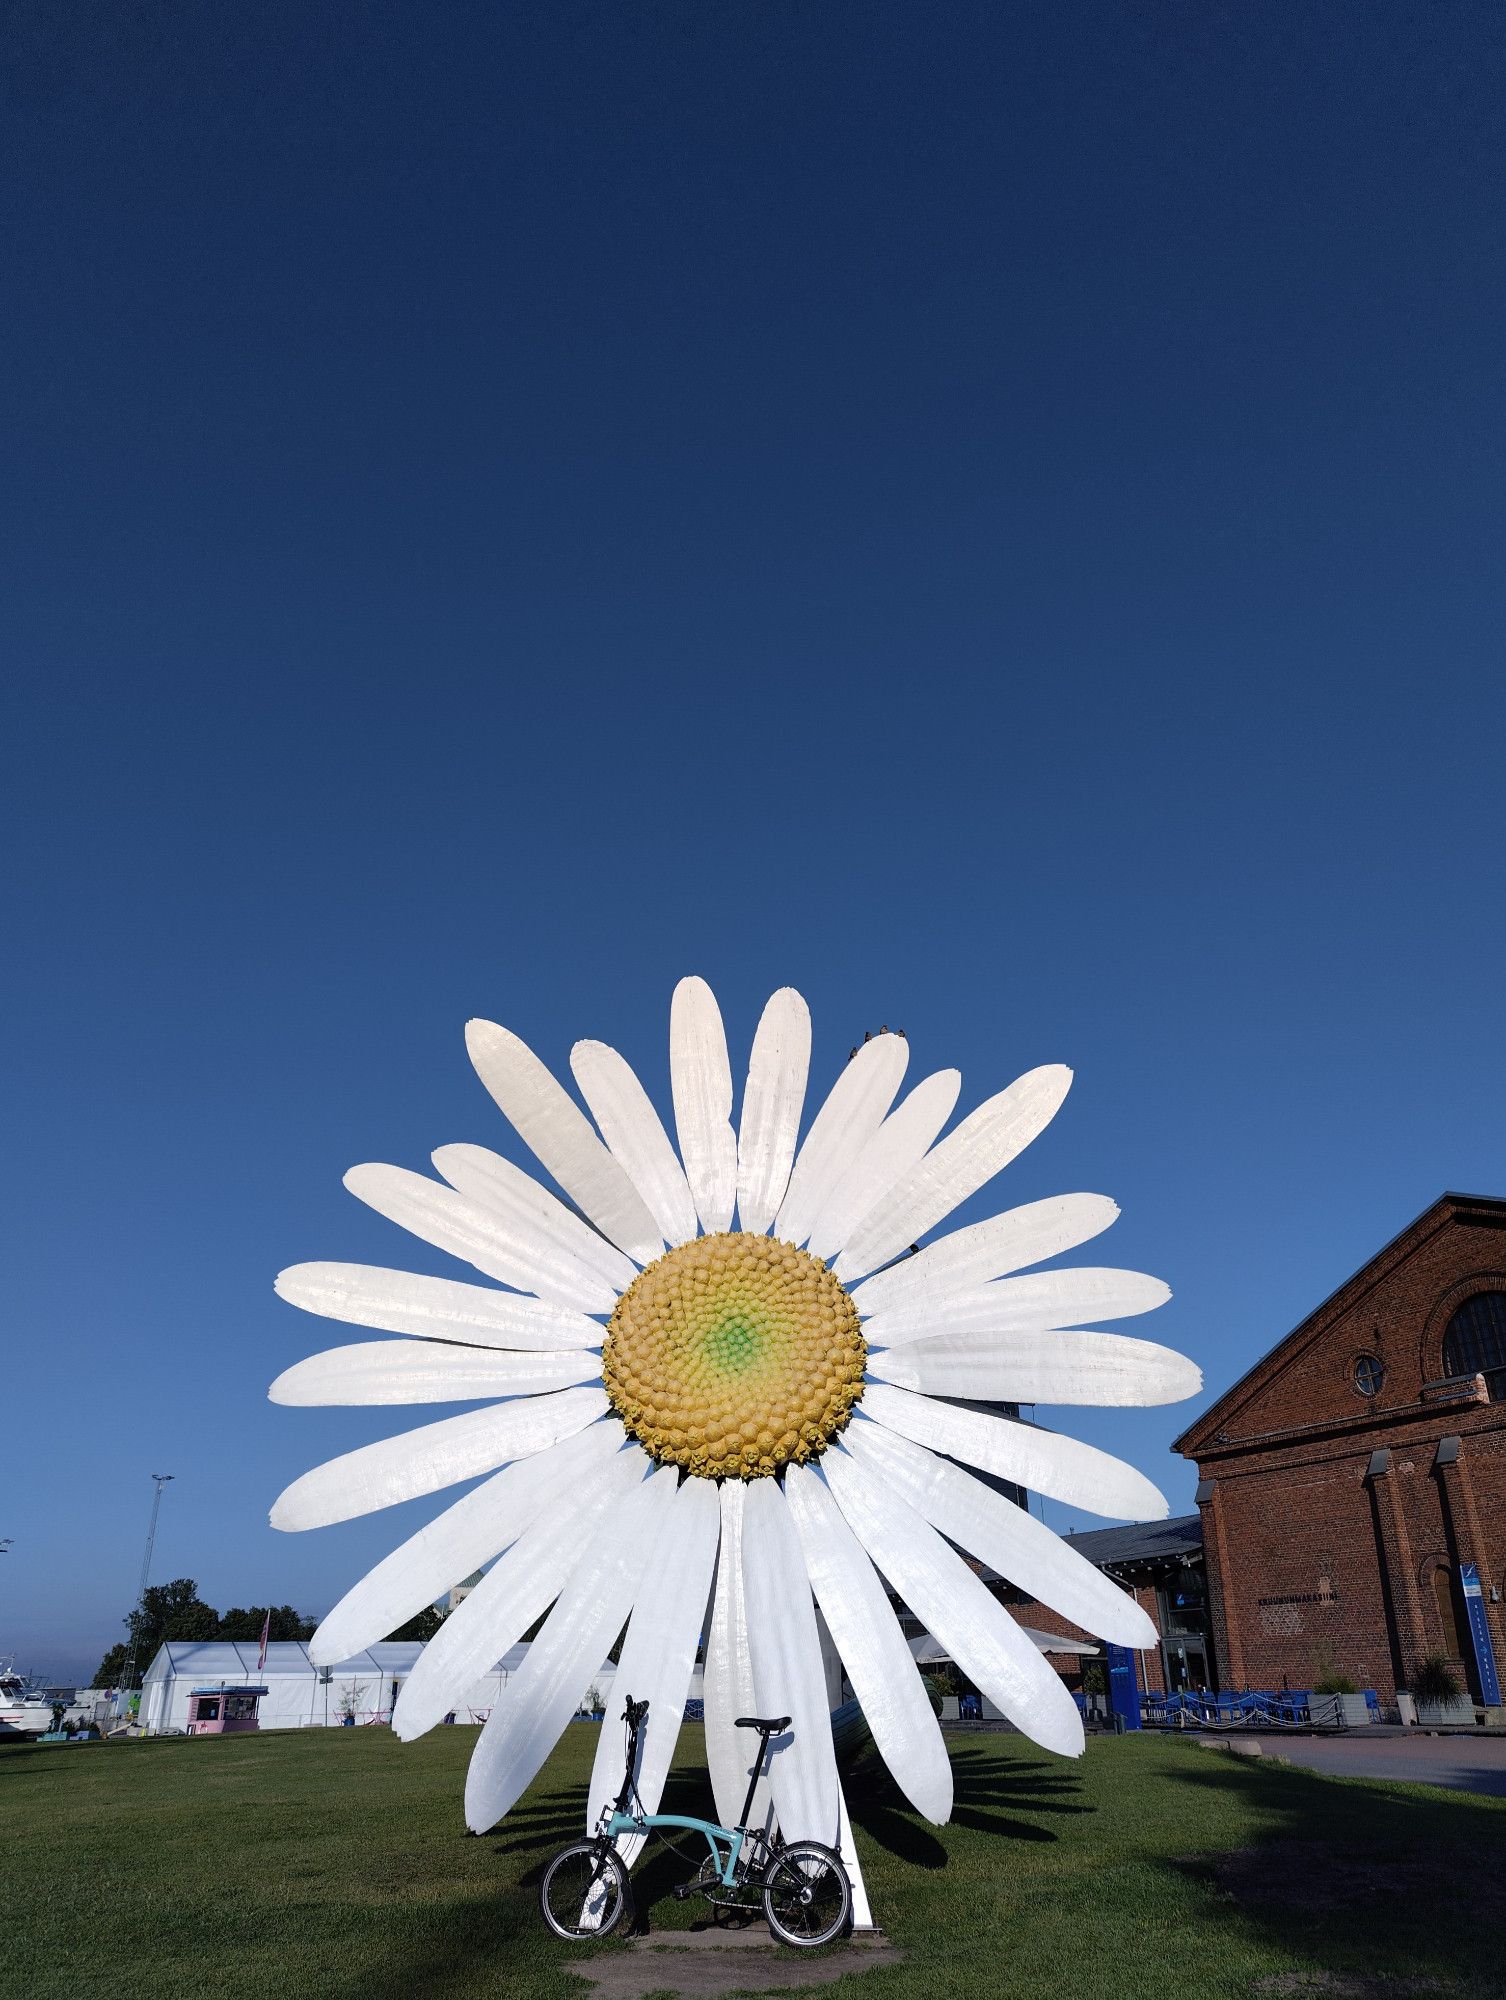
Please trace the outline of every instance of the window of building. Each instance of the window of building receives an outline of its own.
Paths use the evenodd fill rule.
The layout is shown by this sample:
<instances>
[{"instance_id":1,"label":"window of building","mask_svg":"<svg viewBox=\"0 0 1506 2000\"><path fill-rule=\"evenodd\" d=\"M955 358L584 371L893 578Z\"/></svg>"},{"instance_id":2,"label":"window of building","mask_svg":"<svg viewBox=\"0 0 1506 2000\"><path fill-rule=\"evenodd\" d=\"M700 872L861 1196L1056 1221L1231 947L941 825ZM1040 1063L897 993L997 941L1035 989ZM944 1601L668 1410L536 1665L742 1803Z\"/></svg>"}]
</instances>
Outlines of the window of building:
<instances>
[{"instance_id":1,"label":"window of building","mask_svg":"<svg viewBox=\"0 0 1506 2000\"><path fill-rule=\"evenodd\" d=\"M1484 1375L1489 1399L1506 1402L1506 1292L1488 1291L1469 1298L1455 1311L1446 1329L1443 1346L1443 1370L1446 1377Z\"/></svg>"},{"instance_id":2,"label":"window of building","mask_svg":"<svg viewBox=\"0 0 1506 2000\"><path fill-rule=\"evenodd\" d=\"M1367 1397L1375 1396L1382 1387L1385 1376L1384 1366L1378 1357L1372 1354L1363 1354L1355 1360L1353 1372L1354 1384L1359 1393Z\"/></svg>"}]
</instances>

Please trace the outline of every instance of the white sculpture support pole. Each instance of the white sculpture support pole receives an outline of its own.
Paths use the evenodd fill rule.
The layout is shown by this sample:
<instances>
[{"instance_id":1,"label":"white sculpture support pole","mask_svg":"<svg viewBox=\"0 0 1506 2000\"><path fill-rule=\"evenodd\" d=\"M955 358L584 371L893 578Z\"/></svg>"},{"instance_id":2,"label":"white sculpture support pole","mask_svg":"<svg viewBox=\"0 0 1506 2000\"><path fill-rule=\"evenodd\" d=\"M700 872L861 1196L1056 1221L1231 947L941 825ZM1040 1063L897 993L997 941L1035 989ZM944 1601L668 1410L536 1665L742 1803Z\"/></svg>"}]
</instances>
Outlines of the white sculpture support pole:
<instances>
[{"instance_id":1,"label":"white sculpture support pole","mask_svg":"<svg viewBox=\"0 0 1506 2000\"><path fill-rule=\"evenodd\" d=\"M839 1784L840 1826L840 1854L852 1888L852 1924L855 1931L870 1931L876 1928L854 1840L844 1791Z\"/></svg>"},{"instance_id":2,"label":"white sculpture support pole","mask_svg":"<svg viewBox=\"0 0 1506 2000\"><path fill-rule=\"evenodd\" d=\"M852 1922L855 1930L871 1930L875 1928L865 1884L853 1837L845 1793L839 1781L839 1850L852 1886L853 1905ZM844 1702L842 1662L828 1626L818 1607L816 1617L829 1706L834 1710Z\"/></svg>"}]
</instances>

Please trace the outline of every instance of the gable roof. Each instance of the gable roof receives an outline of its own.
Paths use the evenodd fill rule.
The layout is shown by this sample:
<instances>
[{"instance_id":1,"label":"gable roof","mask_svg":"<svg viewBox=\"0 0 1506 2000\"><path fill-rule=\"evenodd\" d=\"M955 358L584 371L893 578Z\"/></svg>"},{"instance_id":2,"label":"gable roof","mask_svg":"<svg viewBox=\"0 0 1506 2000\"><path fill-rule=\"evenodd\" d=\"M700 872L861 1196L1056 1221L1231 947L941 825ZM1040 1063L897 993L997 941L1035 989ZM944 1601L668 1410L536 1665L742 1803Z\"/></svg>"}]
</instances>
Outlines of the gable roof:
<instances>
[{"instance_id":1,"label":"gable roof","mask_svg":"<svg viewBox=\"0 0 1506 2000\"><path fill-rule=\"evenodd\" d=\"M1393 1238L1262 1357L1174 1441L1170 1449L1192 1459L1213 1442L1217 1431L1236 1410L1303 1350L1326 1331L1329 1323L1390 1273L1435 1232L1455 1219L1506 1225L1506 1199L1448 1191L1441 1196Z\"/></svg>"}]
</instances>

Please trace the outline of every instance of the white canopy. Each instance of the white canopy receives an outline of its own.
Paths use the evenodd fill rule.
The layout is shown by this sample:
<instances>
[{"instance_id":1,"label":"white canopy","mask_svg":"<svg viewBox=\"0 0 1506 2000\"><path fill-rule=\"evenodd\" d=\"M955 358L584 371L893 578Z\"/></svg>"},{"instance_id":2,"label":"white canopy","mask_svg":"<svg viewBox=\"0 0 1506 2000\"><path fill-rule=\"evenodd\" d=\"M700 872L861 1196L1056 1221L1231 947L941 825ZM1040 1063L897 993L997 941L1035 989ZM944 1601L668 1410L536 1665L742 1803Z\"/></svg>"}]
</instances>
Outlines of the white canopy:
<instances>
[{"instance_id":1,"label":"white canopy","mask_svg":"<svg viewBox=\"0 0 1506 2000\"><path fill-rule=\"evenodd\" d=\"M257 1716L262 1729L341 1725L348 1713L357 1724L389 1720L396 1697L424 1650L422 1642L382 1641L325 1670L314 1665L303 1642L273 1642L267 1646L264 1664L258 1665L259 1647L255 1641L164 1642L144 1675L139 1712L142 1725L149 1734L186 1729L191 1698L197 1690L263 1688ZM473 1685L456 1706L457 1721L482 1721L527 1653L526 1644L519 1644ZM592 1680L599 1689L609 1688L613 1669L609 1661Z\"/></svg>"}]
</instances>

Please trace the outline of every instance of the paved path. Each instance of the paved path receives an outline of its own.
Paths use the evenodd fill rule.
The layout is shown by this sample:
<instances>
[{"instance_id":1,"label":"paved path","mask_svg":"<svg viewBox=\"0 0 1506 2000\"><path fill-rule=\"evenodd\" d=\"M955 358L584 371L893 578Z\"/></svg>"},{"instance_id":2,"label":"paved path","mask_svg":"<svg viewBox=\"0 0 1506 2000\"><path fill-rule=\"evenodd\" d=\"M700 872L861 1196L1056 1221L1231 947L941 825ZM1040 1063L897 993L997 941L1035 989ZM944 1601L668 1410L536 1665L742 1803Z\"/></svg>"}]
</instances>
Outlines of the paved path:
<instances>
[{"instance_id":1,"label":"paved path","mask_svg":"<svg viewBox=\"0 0 1506 2000\"><path fill-rule=\"evenodd\" d=\"M1332 1775L1424 1783L1506 1797L1506 1736L1432 1736L1413 1731L1394 1734L1357 1730L1341 1737L1244 1735L1199 1738L1203 1743L1223 1742L1237 1749L1257 1742L1264 1754L1281 1757L1298 1766Z\"/></svg>"}]
</instances>

